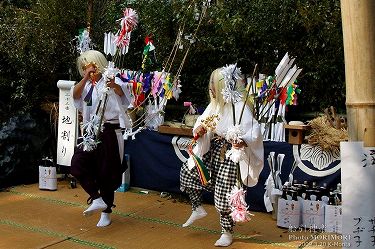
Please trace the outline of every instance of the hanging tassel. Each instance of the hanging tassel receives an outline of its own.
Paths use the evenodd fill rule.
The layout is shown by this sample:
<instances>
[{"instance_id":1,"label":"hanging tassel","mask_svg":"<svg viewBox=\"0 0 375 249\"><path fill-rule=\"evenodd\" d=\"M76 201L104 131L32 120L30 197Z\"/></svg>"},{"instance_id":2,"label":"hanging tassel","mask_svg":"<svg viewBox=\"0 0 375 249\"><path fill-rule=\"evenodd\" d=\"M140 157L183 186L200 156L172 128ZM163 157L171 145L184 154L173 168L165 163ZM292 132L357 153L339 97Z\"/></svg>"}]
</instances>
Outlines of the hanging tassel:
<instances>
[{"instance_id":1,"label":"hanging tassel","mask_svg":"<svg viewBox=\"0 0 375 249\"><path fill-rule=\"evenodd\" d=\"M239 124L233 126L229 127L225 135L225 139L228 141L232 141L236 143L240 143L242 138L242 137L245 133ZM244 149L242 148L238 149L233 147L228 151L226 153L226 158L228 158L234 162L234 163L238 163L239 161L244 160L246 159L246 155Z\"/></svg>"},{"instance_id":2,"label":"hanging tassel","mask_svg":"<svg viewBox=\"0 0 375 249\"><path fill-rule=\"evenodd\" d=\"M208 170L204 163L203 162L198 156L194 154L191 147L190 146L189 153L190 155L194 161L195 165L197 169L200 181L203 186L205 186L209 183L210 179L210 175Z\"/></svg>"},{"instance_id":3,"label":"hanging tassel","mask_svg":"<svg viewBox=\"0 0 375 249\"><path fill-rule=\"evenodd\" d=\"M210 179L210 175L208 170L201 159L193 152L193 146L201 136L200 134L196 134L193 138L189 146L188 151L188 152L192 158L198 171L200 180L202 185L205 186L209 183ZM216 126L216 121L219 120L218 115L212 115L205 118L207 119L201 120L201 122L203 127L207 130L211 131L215 130Z\"/></svg>"},{"instance_id":4,"label":"hanging tassel","mask_svg":"<svg viewBox=\"0 0 375 249\"><path fill-rule=\"evenodd\" d=\"M234 221L237 222L246 222L251 220L251 216L255 216L247 210L248 206L245 200L245 196L246 192L240 185L239 182L237 185L233 187L231 192L227 195L231 209L232 212L230 214Z\"/></svg>"},{"instance_id":5,"label":"hanging tassel","mask_svg":"<svg viewBox=\"0 0 375 249\"><path fill-rule=\"evenodd\" d=\"M227 151L227 147L225 143L220 150L220 155L219 159L220 157L220 162L224 162L226 153Z\"/></svg>"},{"instance_id":6,"label":"hanging tassel","mask_svg":"<svg viewBox=\"0 0 375 249\"><path fill-rule=\"evenodd\" d=\"M84 133L82 137L82 142L77 145L79 148L83 148L84 151L91 151L95 149L100 142L95 135L98 134L99 129L101 132L104 128L99 126L99 118L97 115L93 115L91 119L87 121L83 124L82 128L84 131Z\"/></svg>"}]
</instances>

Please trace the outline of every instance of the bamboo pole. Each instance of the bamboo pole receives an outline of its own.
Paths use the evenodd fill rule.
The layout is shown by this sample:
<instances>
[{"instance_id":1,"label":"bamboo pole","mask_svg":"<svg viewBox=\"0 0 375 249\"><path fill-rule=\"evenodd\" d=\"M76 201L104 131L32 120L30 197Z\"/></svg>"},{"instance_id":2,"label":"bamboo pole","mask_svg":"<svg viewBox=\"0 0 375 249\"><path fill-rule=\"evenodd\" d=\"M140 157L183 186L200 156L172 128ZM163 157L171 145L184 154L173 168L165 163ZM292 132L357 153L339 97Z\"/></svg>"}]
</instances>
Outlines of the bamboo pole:
<instances>
[{"instance_id":1,"label":"bamboo pole","mask_svg":"<svg viewBox=\"0 0 375 249\"><path fill-rule=\"evenodd\" d=\"M88 5L87 22L87 28L90 35L91 37L92 28L92 24L93 8L93 0L88 0Z\"/></svg>"},{"instance_id":2,"label":"bamboo pole","mask_svg":"<svg viewBox=\"0 0 375 249\"><path fill-rule=\"evenodd\" d=\"M346 100L349 140L352 141L364 141L366 146L375 146L375 133L373 132L375 127L375 0L341 0L341 7L344 47L346 86Z\"/></svg>"}]
</instances>

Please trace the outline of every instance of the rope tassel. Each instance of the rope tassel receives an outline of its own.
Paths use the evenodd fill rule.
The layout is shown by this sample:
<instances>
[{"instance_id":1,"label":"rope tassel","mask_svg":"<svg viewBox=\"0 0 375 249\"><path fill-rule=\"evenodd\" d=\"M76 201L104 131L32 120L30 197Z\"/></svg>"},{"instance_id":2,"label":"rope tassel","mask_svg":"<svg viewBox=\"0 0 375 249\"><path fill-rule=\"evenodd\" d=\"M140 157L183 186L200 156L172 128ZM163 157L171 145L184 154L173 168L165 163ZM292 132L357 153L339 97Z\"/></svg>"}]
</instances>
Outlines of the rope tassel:
<instances>
[{"instance_id":1,"label":"rope tassel","mask_svg":"<svg viewBox=\"0 0 375 249\"><path fill-rule=\"evenodd\" d=\"M205 186L209 183L210 179L210 175L209 171L203 162L193 151L193 146L197 141L200 137L200 135L196 134L192 140L189 146L188 152L190 156L193 160L198 172L201 184ZM218 115L212 115L203 120L201 120L202 126L207 130L213 131L216 127L216 123L218 119L219 121Z\"/></svg>"},{"instance_id":2,"label":"rope tassel","mask_svg":"<svg viewBox=\"0 0 375 249\"><path fill-rule=\"evenodd\" d=\"M231 211L232 211L230 214L235 222L246 222L251 220L251 216L255 216L248 211L248 206L245 199L246 192L243 188L239 186L239 182L237 185L233 187L231 192L228 195L229 203L231 207Z\"/></svg>"},{"instance_id":3,"label":"rope tassel","mask_svg":"<svg viewBox=\"0 0 375 249\"><path fill-rule=\"evenodd\" d=\"M210 176L209 172L207 168L203 162L198 156L194 154L192 150L191 149L190 154L193 159L198 172L200 181L203 186L206 186L209 182L210 180Z\"/></svg>"}]
</instances>

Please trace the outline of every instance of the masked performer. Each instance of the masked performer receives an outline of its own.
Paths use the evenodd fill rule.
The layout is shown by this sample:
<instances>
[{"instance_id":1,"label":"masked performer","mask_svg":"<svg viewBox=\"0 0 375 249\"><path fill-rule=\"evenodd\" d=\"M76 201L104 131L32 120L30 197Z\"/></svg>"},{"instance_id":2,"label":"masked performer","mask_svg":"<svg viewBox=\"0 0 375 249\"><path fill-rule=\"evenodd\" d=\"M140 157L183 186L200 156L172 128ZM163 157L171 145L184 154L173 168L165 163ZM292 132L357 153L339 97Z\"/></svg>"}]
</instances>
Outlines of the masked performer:
<instances>
[{"instance_id":1,"label":"masked performer","mask_svg":"<svg viewBox=\"0 0 375 249\"><path fill-rule=\"evenodd\" d=\"M206 184L202 184L196 165L192 156L190 156L187 162L181 167L180 178L181 190L188 194L192 205L192 214L183 226L184 227L191 225L196 220L208 215L202 206L201 197L202 191L206 190L214 193L214 201L215 207L219 213L222 232L221 237L216 241L215 246L229 246L232 242L233 227L235 222L230 214L231 208L229 203L228 196L239 178L237 172L240 171L240 178L244 185L251 187L257 184L258 178L263 166L263 143L259 125L253 117L250 106L244 103L244 94L239 94L238 100L231 103L226 102L223 95L228 86L221 67L212 72L209 83L209 88L210 102L204 112L198 119L193 129L194 137L199 137L193 150L194 154L203 160L203 162L210 174L210 181ZM244 132L241 137L241 139L236 141L225 139L229 127L234 126L234 119L239 123L240 113L243 113L240 127ZM243 151L245 155L236 163L226 157L226 153L233 147ZM217 115L217 118L214 129L209 129L203 124L205 119ZM236 80L235 91L239 93L244 90L244 84L240 80Z\"/></svg>"},{"instance_id":2,"label":"masked performer","mask_svg":"<svg viewBox=\"0 0 375 249\"><path fill-rule=\"evenodd\" d=\"M76 149L71 162L71 174L77 178L83 188L89 195L88 204L92 204L82 214L88 216L96 212L101 212L101 216L97 226L100 227L108 226L111 222L110 215L114 206L114 191L121 185L122 179L122 174L126 169L122 162L124 150L124 142L120 128L128 128L131 123L126 111L130 101L130 92L126 84L113 75L110 77L103 73L108 72L108 62L103 54L94 50L88 50L80 55L77 60L77 67L82 77L81 81L72 87L71 91L74 101L75 107L82 113L83 121L83 126L87 128L83 130L83 141ZM93 137L87 136L87 130L89 125L94 126L98 126Z\"/></svg>"}]
</instances>

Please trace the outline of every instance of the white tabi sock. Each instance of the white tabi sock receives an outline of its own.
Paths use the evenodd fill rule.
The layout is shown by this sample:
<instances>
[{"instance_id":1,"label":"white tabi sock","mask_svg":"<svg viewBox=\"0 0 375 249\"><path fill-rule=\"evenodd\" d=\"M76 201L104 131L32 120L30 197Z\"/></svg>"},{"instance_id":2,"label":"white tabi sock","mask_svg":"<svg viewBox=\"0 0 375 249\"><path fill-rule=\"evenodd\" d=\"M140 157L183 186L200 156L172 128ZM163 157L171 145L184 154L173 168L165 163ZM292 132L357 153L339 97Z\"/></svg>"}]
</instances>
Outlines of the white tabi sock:
<instances>
[{"instance_id":1,"label":"white tabi sock","mask_svg":"<svg viewBox=\"0 0 375 249\"><path fill-rule=\"evenodd\" d=\"M233 238L231 233L229 232L224 232L221 236L219 240L216 241L214 245L220 247L226 247L232 244Z\"/></svg>"},{"instance_id":2,"label":"white tabi sock","mask_svg":"<svg viewBox=\"0 0 375 249\"><path fill-rule=\"evenodd\" d=\"M203 207L201 205L194 210L189 218L182 226L182 227L186 227L190 225L195 221L204 217L208 214L207 213Z\"/></svg>"},{"instance_id":3,"label":"white tabi sock","mask_svg":"<svg viewBox=\"0 0 375 249\"><path fill-rule=\"evenodd\" d=\"M106 203L105 203L101 197L100 198L94 199L92 203L83 213L84 216L89 216L93 214L94 212L101 211L105 210L107 207Z\"/></svg>"},{"instance_id":4,"label":"white tabi sock","mask_svg":"<svg viewBox=\"0 0 375 249\"><path fill-rule=\"evenodd\" d=\"M98 223L97 222L97 227L104 227L110 225L111 223L110 213L106 213L102 212L101 215L101 217Z\"/></svg>"}]
</instances>

